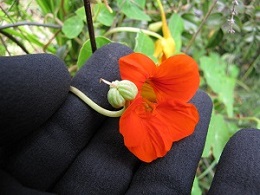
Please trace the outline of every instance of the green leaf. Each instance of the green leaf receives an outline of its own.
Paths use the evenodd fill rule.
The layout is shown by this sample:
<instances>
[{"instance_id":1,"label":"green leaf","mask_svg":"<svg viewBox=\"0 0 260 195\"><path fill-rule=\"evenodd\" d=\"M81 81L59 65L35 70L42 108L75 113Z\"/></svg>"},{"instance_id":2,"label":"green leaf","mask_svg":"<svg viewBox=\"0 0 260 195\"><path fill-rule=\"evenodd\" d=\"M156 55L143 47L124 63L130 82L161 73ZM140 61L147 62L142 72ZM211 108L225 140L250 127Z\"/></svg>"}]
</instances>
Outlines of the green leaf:
<instances>
[{"instance_id":1,"label":"green leaf","mask_svg":"<svg viewBox=\"0 0 260 195\"><path fill-rule=\"evenodd\" d=\"M260 129L260 119L259 121L258 119L256 128Z\"/></svg>"},{"instance_id":2,"label":"green leaf","mask_svg":"<svg viewBox=\"0 0 260 195\"><path fill-rule=\"evenodd\" d=\"M113 24L116 14L115 12L111 13L109 11L104 4L100 3L94 6L94 11L96 15L97 13L97 21L106 26L111 26Z\"/></svg>"},{"instance_id":3,"label":"green leaf","mask_svg":"<svg viewBox=\"0 0 260 195\"><path fill-rule=\"evenodd\" d=\"M206 140L205 147L203 152L202 157L208 157L210 154L212 148L214 158L218 161L227 142L231 136L232 135L230 132L226 122L223 116L219 114L214 114L213 112L211 119Z\"/></svg>"},{"instance_id":4,"label":"green leaf","mask_svg":"<svg viewBox=\"0 0 260 195\"><path fill-rule=\"evenodd\" d=\"M212 13L208 18L206 22L207 26L214 27L214 28L218 28L223 25L224 22L222 13L218 13L220 12L216 13Z\"/></svg>"},{"instance_id":5,"label":"green leaf","mask_svg":"<svg viewBox=\"0 0 260 195\"><path fill-rule=\"evenodd\" d=\"M213 151L213 155L217 161L218 161L227 142L231 136L231 135L225 121L223 116L218 114L219 115L215 114L217 115L213 115L212 122L212 123L209 129L210 130L215 132L214 134Z\"/></svg>"},{"instance_id":6,"label":"green leaf","mask_svg":"<svg viewBox=\"0 0 260 195\"><path fill-rule=\"evenodd\" d=\"M80 52L78 58L77 64L78 68L81 68L89 58L92 54L92 52L90 40L87 40L83 45L81 49L80 48ZM96 37L96 44L97 48L99 48L111 42L110 40L104 37Z\"/></svg>"},{"instance_id":7,"label":"green leaf","mask_svg":"<svg viewBox=\"0 0 260 195\"><path fill-rule=\"evenodd\" d=\"M198 20L194 14L190 13L184 13L182 16L183 19L188 21L194 24L197 24L198 22Z\"/></svg>"},{"instance_id":8,"label":"green leaf","mask_svg":"<svg viewBox=\"0 0 260 195\"><path fill-rule=\"evenodd\" d=\"M6 51L4 46L2 45L0 45L0 56L4 56Z\"/></svg>"},{"instance_id":9,"label":"green leaf","mask_svg":"<svg viewBox=\"0 0 260 195\"><path fill-rule=\"evenodd\" d=\"M214 31L214 33L209 37L207 46L205 47L208 48L212 48L217 46L222 40L224 36L224 34L221 28L219 29Z\"/></svg>"},{"instance_id":10,"label":"green leaf","mask_svg":"<svg viewBox=\"0 0 260 195\"><path fill-rule=\"evenodd\" d=\"M204 15L206 15L209 9L210 5L210 1L203 1L202 6L202 10Z\"/></svg>"},{"instance_id":11,"label":"green leaf","mask_svg":"<svg viewBox=\"0 0 260 195\"><path fill-rule=\"evenodd\" d=\"M71 39L75 38L82 32L84 25L84 24L80 17L76 15L74 16L73 16L67 19L64 23L62 27L62 31L65 35L67 38Z\"/></svg>"},{"instance_id":12,"label":"green leaf","mask_svg":"<svg viewBox=\"0 0 260 195\"><path fill-rule=\"evenodd\" d=\"M146 35L142 32L138 32L135 39L135 46L134 50L135 52L139 52L144 54L151 58L152 60L156 61L156 60L153 55L154 51L154 46L155 48L153 40L148 36Z\"/></svg>"},{"instance_id":13,"label":"green leaf","mask_svg":"<svg viewBox=\"0 0 260 195\"><path fill-rule=\"evenodd\" d=\"M244 30L242 31L248 32L252 32L254 29L254 23L251 21L247 21L249 22L244 23L242 29Z\"/></svg>"},{"instance_id":14,"label":"green leaf","mask_svg":"<svg viewBox=\"0 0 260 195\"><path fill-rule=\"evenodd\" d=\"M169 25L168 23L172 36L173 36L177 35L182 34L182 33L184 29L184 22L182 18L178 14L174 13L175 14L172 14L169 20Z\"/></svg>"},{"instance_id":15,"label":"green leaf","mask_svg":"<svg viewBox=\"0 0 260 195\"><path fill-rule=\"evenodd\" d=\"M198 23L197 25L198 21L196 20L196 16L193 16L195 15L190 13L186 13L182 15L182 17L184 21L184 27L187 32L196 32L196 31L198 27Z\"/></svg>"},{"instance_id":16,"label":"green leaf","mask_svg":"<svg viewBox=\"0 0 260 195\"><path fill-rule=\"evenodd\" d=\"M179 52L181 51L182 43L182 33L184 29L184 22L182 18L177 14L173 13L175 14L172 14L169 20L169 28L172 36L175 42L176 46L176 51Z\"/></svg>"},{"instance_id":17,"label":"green leaf","mask_svg":"<svg viewBox=\"0 0 260 195\"><path fill-rule=\"evenodd\" d=\"M145 8L146 0L132 0L133 2L143 9Z\"/></svg>"},{"instance_id":18,"label":"green leaf","mask_svg":"<svg viewBox=\"0 0 260 195\"><path fill-rule=\"evenodd\" d=\"M248 33L244 38L245 42L246 42L250 43L254 41L254 33Z\"/></svg>"},{"instance_id":19,"label":"green leaf","mask_svg":"<svg viewBox=\"0 0 260 195\"><path fill-rule=\"evenodd\" d=\"M192 189L191 195L202 195L202 192L199 186L199 182L197 177L195 176L193 184Z\"/></svg>"},{"instance_id":20,"label":"green leaf","mask_svg":"<svg viewBox=\"0 0 260 195\"><path fill-rule=\"evenodd\" d=\"M40 7L44 14L51 13L52 13L52 8L51 3L47 1L37 0L36 1L38 6Z\"/></svg>"},{"instance_id":21,"label":"green leaf","mask_svg":"<svg viewBox=\"0 0 260 195\"><path fill-rule=\"evenodd\" d=\"M233 78L237 78L239 75L239 68L237 66L233 65L228 65L227 70L228 75Z\"/></svg>"},{"instance_id":22,"label":"green leaf","mask_svg":"<svg viewBox=\"0 0 260 195\"><path fill-rule=\"evenodd\" d=\"M117 1L118 5L118 6L121 10L127 17L132 19L146 21L150 21L151 19L149 15L148 15L136 5L136 3L132 1L119 0Z\"/></svg>"},{"instance_id":23,"label":"green leaf","mask_svg":"<svg viewBox=\"0 0 260 195\"><path fill-rule=\"evenodd\" d=\"M212 114L209 126L207 135L205 144L204 149L202 155L203 158L206 158L210 156L211 154L211 150L213 146L214 142L215 130L213 127L214 120L214 116L215 116L213 112Z\"/></svg>"},{"instance_id":24,"label":"green leaf","mask_svg":"<svg viewBox=\"0 0 260 195\"><path fill-rule=\"evenodd\" d=\"M82 7L78 8L75 12L78 17L82 20L86 22L86 18L85 9L83 5Z\"/></svg>"},{"instance_id":25,"label":"green leaf","mask_svg":"<svg viewBox=\"0 0 260 195\"><path fill-rule=\"evenodd\" d=\"M200 66L204 74L207 83L216 94L218 94L218 98L225 106L229 117L233 117L234 92L236 82L236 78L229 76L226 71L228 69L227 66L234 66L231 68L238 68L234 65L227 65L225 61L220 58L218 54L212 53L211 53L209 57L204 56L200 58Z\"/></svg>"}]
</instances>

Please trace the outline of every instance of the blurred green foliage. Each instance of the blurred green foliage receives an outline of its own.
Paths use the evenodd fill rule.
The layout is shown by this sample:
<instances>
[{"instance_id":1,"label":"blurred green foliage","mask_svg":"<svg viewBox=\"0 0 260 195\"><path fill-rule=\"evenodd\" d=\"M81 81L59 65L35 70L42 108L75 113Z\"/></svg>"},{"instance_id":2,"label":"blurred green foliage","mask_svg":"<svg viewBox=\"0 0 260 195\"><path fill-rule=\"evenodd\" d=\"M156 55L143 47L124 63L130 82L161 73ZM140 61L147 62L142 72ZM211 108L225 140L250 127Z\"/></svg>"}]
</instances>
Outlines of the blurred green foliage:
<instances>
[{"instance_id":1,"label":"blurred green foliage","mask_svg":"<svg viewBox=\"0 0 260 195\"><path fill-rule=\"evenodd\" d=\"M215 1L200 0L188 1L164 0L163 4L171 33L176 43L177 51L185 52L194 57L199 64L201 73L201 88L209 94L214 104L214 108L204 151L198 169L193 188L192 194L204 194L208 189L214 174L215 166L228 139L238 130L245 127L260 128L260 54L260 2L255 0L250 1L246 0L240 2L236 8L235 23L233 27L236 32L229 35L230 24L228 20L231 16L232 1L219 0L211 13L210 9ZM72 1L68 0L32 0L26 1L8 0L0 4L0 55L16 55L26 53L50 52L56 55L66 62L68 68L72 73L82 66L91 54L91 49L83 4L81 0ZM133 0L129 1L119 0L110 0L109 4L113 11L112 14L100 0L92 5L92 10L97 46L101 47L111 41L124 43L135 51L144 53L152 58L156 38L138 29L144 29L161 34L161 20L156 1L150 0ZM123 30L118 27L132 27L138 30ZM47 23L47 27L40 26ZM205 18L205 23L201 24ZM195 35L195 40L191 41Z\"/></svg>"}]
</instances>

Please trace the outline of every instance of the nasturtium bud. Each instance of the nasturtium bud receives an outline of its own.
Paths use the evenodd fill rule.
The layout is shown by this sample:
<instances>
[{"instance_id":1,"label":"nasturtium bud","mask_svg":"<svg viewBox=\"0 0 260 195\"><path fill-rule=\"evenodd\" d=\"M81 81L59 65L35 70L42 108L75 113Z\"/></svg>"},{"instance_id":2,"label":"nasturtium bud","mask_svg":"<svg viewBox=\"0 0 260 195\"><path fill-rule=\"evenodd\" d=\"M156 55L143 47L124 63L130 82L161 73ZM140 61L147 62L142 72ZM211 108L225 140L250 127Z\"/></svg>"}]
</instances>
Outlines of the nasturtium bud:
<instances>
[{"instance_id":1,"label":"nasturtium bud","mask_svg":"<svg viewBox=\"0 0 260 195\"><path fill-rule=\"evenodd\" d=\"M149 23L148 30L155 32L158 32L162 27L162 22L160 21L159 22L155 22L150 24Z\"/></svg>"},{"instance_id":2,"label":"nasturtium bud","mask_svg":"<svg viewBox=\"0 0 260 195\"><path fill-rule=\"evenodd\" d=\"M108 91L108 95L107 95L109 103L114 107L117 108L122 107L124 106L126 101L128 101L133 100L136 96L138 92L138 90L136 86L133 82L127 80L124 80L120 81L116 81L112 82L110 86L110 90Z\"/></svg>"},{"instance_id":3,"label":"nasturtium bud","mask_svg":"<svg viewBox=\"0 0 260 195\"><path fill-rule=\"evenodd\" d=\"M124 98L117 89L118 88L110 88L110 90L109 90L107 95L108 101L114 108L119 108L124 106L125 104L125 100Z\"/></svg>"},{"instance_id":4,"label":"nasturtium bud","mask_svg":"<svg viewBox=\"0 0 260 195\"><path fill-rule=\"evenodd\" d=\"M136 96L138 92L138 90L135 84L132 82L128 80L121 80L123 81L119 81L117 85L117 88L120 93L124 98L126 100L133 100Z\"/></svg>"}]
</instances>

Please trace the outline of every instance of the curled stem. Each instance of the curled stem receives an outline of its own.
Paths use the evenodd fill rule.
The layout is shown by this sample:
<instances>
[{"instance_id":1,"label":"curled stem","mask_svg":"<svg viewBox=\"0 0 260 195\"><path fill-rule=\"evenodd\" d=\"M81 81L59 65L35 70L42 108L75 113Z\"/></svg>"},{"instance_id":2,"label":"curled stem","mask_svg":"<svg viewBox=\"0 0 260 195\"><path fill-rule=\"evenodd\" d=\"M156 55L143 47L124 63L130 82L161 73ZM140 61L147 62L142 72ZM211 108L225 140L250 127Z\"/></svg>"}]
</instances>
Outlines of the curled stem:
<instances>
[{"instance_id":1,"label":"curled stem","mask_svg":"<svg viewBox=\"0 0 260 195\"><path fill-rule=\"evenodd\" d=\"M152 36L158 39L162 39L164 38L160 35L156 33L151 31L138 28L132 27L116 27L118 28L114 28L110 30L107 33L106 32L104 36L107 36L114 33L121 32L136 32L134 33L142 32L147 35Z\"/></svg>"},{"instance_id":2,"label":"curled stem","mask_svg":"<svg viewBox=\"0 0 260 195\"><path fill-rule=\"evenodd\" d=\"M84 102L88 105L93 109L99 113L106 116L111 117L120 117L124 111L125 109L125 107L124 106L121 110L117 111L110 111L101 107L94 102L88 97L78 89L72 86L70 86L70 92L71 92L78 97Z\"/></svg>"}]
</instances>

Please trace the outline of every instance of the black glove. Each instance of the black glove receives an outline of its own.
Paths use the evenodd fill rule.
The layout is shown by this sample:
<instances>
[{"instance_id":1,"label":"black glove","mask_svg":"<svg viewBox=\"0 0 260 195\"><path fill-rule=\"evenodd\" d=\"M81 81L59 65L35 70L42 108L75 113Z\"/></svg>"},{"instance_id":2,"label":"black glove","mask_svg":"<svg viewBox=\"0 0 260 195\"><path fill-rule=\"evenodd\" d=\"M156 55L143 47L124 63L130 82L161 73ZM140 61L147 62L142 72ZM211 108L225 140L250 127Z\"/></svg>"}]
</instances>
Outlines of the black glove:
<instances>
[{"instance_id":1,"label":"black glove","mask_svg":"<svg viewBox=\"0 0 260 195\"><path fill-rule=\"evenodd\" d=\"M63 194L171 194L189 194L203 148L211 114L212 103L209 97L202 91L198 91L191 102L195 104L200 114L200 120L193 134L186 138L173 144L172 148L165 157L156 160L151 163L144 163L139 160L124 146L123 139L118 130L118 118L108 118L99 114L84 103L68 90L71 85L78 88L101 106L108 109L112 109L108 103L106 96L109 87L98 82L101 77L111 81L119 79L118 62L119 58L132 52L128 47L114 43L97 50L72 80L65 66L57 57L47 54L41 54L0 58L0 143L1 147L0 154L0 194L49 194L48 192Z\"/></svg>"},{"instance_id":2,"label":"black glove","mask_svg":"<svg viewBox=\"0 0 260 195\"><path fill-rule=\"evenodd\" d=\"M256 195L260 194L260 148L260 131L257 129L244 129L237 132L229 141L225 147L220 159L211 187L208 194L210 195L221 194Z\"/></svg>"}]
</instances>

